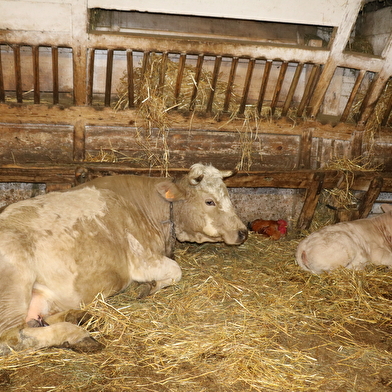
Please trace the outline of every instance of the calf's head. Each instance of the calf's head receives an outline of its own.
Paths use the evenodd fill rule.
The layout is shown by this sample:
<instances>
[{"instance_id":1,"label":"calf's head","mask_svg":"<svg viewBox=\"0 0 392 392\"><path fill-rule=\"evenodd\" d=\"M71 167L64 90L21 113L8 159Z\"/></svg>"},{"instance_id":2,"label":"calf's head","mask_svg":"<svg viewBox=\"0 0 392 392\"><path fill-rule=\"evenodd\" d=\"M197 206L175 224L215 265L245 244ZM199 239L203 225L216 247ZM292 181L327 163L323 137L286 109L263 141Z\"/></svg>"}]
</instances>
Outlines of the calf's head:
<instances>
[{"instance_id":1,"label":"calf's head","mask_svg":"<svg viewBox=\"0 0 392 392\"><path fill-rule=\"evenodd\" d=\"M179 241L185 241L202 243L203 242L224 242L229 245L238 245L244 242L247 238L247 228L236 214L223 179L232 175L233 171L221 171L211 166L207 166L200 164L195 164L190 169L189 173L175 183L171 183L169 187L163 183L158 184L157 190L169 201L174 201L173 214L173 218L175 226L176 236Z\"/></svg>"}]
</instances>

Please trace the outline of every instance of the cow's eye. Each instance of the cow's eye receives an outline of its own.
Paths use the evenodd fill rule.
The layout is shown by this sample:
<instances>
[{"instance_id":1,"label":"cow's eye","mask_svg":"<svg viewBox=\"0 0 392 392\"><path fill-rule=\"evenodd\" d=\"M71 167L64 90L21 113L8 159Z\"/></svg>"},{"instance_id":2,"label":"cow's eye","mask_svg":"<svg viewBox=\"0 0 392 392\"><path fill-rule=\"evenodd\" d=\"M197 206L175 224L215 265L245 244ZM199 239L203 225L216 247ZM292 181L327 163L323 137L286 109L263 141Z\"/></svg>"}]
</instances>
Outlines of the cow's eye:
<instances>
[{"instance_id":1,"label":"cow's eye","mask_svg":"<svg viewBox=\"0 0 392 392\"><path fill-rule=\"evenodd\" d=\"M211 206L215 206L215 203L212 199L208 199L205 201L206 205Z\"/></svg>"}]
</instances>

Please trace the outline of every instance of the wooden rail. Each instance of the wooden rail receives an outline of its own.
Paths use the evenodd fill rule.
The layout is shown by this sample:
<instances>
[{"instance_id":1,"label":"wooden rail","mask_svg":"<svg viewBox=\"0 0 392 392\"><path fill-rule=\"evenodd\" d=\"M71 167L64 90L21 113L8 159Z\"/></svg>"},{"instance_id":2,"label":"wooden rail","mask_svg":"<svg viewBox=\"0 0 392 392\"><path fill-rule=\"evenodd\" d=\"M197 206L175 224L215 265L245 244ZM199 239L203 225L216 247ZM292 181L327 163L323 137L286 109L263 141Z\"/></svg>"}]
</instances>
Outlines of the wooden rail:
<instances>
[{"instance_id":1,"label":"wooden rail","mask_svg":"<svg viewBox=\"0 0 392 392\"><path fill-rule=\"evenodd\" d=\"M46 183L48 191L65 189L101 176L126 174L155 176L160 176L162 171L155 169L130 167L125 165L116 164L86 163L81 164L59 165L48 166L42 165L0 165L0 182ZM336 188L342 180L342 173L338 171L324 171L296 170L294 171L275 171L241 172L226 180L226 185L230 188L244 187L249 188L257 188L261 187L276 188L306 189L304 204L297 223L298 229L305 229L309 228L322 190ZM353 181L350 189L366 192L359 206L358 217L365 217L370 211L373 204L381 191L392 192L392 172L353 172ZM175 177L186 173L188 169L178 168L169 169L169 175Z\"/></svg>"}]
</instances>

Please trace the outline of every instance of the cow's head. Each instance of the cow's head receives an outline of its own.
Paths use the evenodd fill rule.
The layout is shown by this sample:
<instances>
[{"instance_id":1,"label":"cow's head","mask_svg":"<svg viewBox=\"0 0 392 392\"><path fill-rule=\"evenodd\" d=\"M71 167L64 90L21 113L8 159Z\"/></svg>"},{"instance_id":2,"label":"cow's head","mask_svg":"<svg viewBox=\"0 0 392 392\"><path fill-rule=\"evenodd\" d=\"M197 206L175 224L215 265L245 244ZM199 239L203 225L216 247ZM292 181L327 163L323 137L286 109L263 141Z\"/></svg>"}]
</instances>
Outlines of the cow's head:
<instances>
[{"instance_id":1,"label":"cow's head","mask_svg":"<svg viewBox=\"0 0 392 392\"><path fill-rule=\"evenodd\" d=\"M195 164L190 169L189 173L176 182L169 186L162 183L158 185L158 191L169 201L174 201L173 216L175 226L176 236L179 241L201 242L224 242L230 245L238 245L244 242L247 238L247 231L246 227L236 214L223 179L232 175L233 171L220 171L212 166L207 166L200 164Z\"/></svg>"}]
</instances>

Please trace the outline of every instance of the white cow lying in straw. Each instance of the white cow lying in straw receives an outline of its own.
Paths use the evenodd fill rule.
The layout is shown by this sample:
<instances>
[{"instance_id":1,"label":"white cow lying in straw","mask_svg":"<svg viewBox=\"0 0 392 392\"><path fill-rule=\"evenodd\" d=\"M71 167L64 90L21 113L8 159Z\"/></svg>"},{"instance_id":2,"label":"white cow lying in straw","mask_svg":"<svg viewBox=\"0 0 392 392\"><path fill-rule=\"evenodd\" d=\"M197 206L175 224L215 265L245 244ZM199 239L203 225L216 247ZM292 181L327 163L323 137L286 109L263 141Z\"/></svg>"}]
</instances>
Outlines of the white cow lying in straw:
<instances>
[{"instance_id":1,"label":"white cow lying in straw","mask_svg":"<svg viewBox=\"0 0 392 392\"><path fill-rule=\"evenodd\" d=\"M378 265L384 265L392 267L392 205L383 204L382 208L385 213L379 216L365 219L361 219L349 222L343 222L324 227L318 231L313 233L299 243L297 250L296 257L297 262L303 269L317 274L326 271L330 271L339 267L345 267L353 269L363 269L367 263L372 263Z\"/></svg>"},{"instance_id":2,"label":"white cow lying in straw","mask_svg":"<svg viewBox=\"0 0 392 392\"><path fill-rule=\"evenodd\" d=\"M188 174L177 181L165 178L155 178L136 176L116 176L99 178L65 192L54 192L10 205L0 215L0 355L15 350L53 346L63 346L85 351L93 351L101 347L84 329L76 325L83 312L75 310L92 301L98 293L108 296L121 292L132 282L145 282L147 289L145 296L181 280L181 267L171 258L175 240L197 242L224 242L230 245L239 245L247 239L247 229L236 214L223 181L225 177L232 175L232 171L220 171L213 167L197 164L192 166Z\"/></svg>"}]
</instances>

